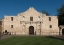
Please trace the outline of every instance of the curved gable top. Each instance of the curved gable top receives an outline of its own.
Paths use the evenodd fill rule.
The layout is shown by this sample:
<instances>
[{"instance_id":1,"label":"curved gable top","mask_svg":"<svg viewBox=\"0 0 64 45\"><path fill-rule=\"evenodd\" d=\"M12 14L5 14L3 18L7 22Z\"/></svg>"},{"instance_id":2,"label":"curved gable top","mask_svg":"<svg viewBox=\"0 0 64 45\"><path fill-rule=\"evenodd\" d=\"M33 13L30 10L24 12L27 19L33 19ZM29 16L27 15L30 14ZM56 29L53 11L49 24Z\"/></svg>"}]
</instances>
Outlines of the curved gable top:
<instances>
[{"instance_id":1,"label":"curved gable top","mask_svg":"<svg viewBox=\"0 0 64 45\"><path fill-rule=\"evenodd\" d=\"M34 15L35 16L39 15L37 16L46 15L44 14L43 14L39 12L38 12L32 7L31 6L28 10L22 13L19 13L18 16L26 15L29 16L33 15L32 16Z\"/></svg>"}]
</instances>

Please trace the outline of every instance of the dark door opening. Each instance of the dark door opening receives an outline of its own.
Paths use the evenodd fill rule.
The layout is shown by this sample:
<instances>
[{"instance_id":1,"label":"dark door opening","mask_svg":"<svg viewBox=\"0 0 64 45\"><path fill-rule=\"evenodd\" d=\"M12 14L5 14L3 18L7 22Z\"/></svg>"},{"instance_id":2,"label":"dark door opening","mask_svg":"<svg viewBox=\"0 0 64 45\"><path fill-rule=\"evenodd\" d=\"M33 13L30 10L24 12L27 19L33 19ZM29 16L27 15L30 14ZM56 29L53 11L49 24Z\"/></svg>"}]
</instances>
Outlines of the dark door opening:
<instances>
[{"instance_id":1,"label":"dark door opening","mask_svg":"<svg viewBox=\"0 0 64 45\"><path fill-rule=\"evenodd\" d=\"M5 33L7 33L7 30L5 30Z\"/></svg>"},{"instance_id":2,"label":"dark door opening","mask_svg":"<svg viewBox=\"0 0 64 45\"><path fill-rule=\"evenodd\" d=\"M62 29L62 35L64 35L64 29Z\"/></svg>"},{"instance_id":3,"label":"dark door opening","mask_svg":"<svg viewBox=\"0 0 64 45\"><path fill-rule=\"evenodd\" d=\"M35 27L31 26L29 28L29 35L34 35L34 28Z\"/></svg>"}]
</instances>

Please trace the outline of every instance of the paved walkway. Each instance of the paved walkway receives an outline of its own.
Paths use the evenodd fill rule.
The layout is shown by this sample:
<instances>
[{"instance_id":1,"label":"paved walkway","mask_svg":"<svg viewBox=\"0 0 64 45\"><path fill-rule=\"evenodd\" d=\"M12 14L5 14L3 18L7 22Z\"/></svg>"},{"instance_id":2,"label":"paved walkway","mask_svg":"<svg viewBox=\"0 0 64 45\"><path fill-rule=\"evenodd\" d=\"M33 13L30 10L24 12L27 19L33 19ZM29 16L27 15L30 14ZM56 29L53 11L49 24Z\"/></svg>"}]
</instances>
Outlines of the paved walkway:
<instances>
[{"instance_id":1,"label":"paved walkway","mask_svg":"<svg viewBox=\"0 0 64 45\"><path fill-rule=\"evenodd\" d=\"M12 35L2 35L0 38L0 39L4 39L12 37ZM64 40L64 36L51 36L55 38ZM32 35L29 35L29 36L33 36ZM19 35L14 35L17 36ZM34 36L35 36L37 35L33 35ZM19 36L21 36L20 34ZM24 34L24 36L25 36L25 35Z\"/></svg>"},{"instance_id":2,"label":"paved walkway","mask_svg":"<svg viewBox=\"0 0 64 45\"><path fill-rule=\"evenodd\" d=\"M51 36L55 38L64 40L64 36Z\"/></svg>"},{"instance_id":3,"label":"paved walkway","mask_svg":"<svg viewBox=\"0 0 64 45\"><path fill-rule=\"evenodd\" d=\"M9 35L2 35L0 38L1 39L5 39L13 36Z\"/></svg>"}]
</instances>

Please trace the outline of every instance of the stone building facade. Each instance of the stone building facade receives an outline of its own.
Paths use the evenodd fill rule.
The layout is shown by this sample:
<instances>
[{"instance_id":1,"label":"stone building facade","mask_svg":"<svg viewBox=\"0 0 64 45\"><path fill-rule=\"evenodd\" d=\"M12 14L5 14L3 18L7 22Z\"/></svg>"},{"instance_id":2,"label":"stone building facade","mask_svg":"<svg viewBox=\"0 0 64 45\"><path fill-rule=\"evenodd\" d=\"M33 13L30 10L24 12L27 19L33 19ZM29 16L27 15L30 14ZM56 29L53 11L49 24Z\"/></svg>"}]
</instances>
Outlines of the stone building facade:
<instances>
[{"instance_id":1,"label":"stone building facade","mask_svg":"<svg viewBox=\"0 0 64 45\"><path fill-rule=\"evenodd\" d=\"M3 23L3 28L2 32L6 32L4 31L10 32L12 35L16 35L14 34L19 35L59 35L59 31L58 22L57 16L46 16L46 14L43 14L37 11L32 7L31 6L28 10L22 13L20 13L16 16L4 16Z\"/></svg>"},{"instance_id":2,"label":"stone building facade","mask_svg":"<svg viewBox=\"0 0 64 45\"><path fill-rule=\"evenodd\" d=\"M2 30L2 20L0 20L0 33Z\"/></svg>"}]
</instances>

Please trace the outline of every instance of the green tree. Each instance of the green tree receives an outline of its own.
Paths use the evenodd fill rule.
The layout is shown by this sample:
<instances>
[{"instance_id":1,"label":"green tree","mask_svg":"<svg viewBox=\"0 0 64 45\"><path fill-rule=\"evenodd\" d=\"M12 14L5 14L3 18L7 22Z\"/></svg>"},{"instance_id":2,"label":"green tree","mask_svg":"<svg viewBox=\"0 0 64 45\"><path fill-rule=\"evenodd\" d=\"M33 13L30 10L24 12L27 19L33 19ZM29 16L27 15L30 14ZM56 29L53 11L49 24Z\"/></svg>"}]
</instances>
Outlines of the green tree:
<instances>
[{"instance_id":1,"label":"green tree","mask_svg":"<svg viewBox=\"0 0 64 45\"><path fill-rule=\"evenodd\" d=\"M51 15L46 11L44 10L43 9L42 14L46 14L47 16Z\"/></svg>"},{"instance_id":2,"label":"green tree","mask_svg":"<svg viewBox=\"0 0 64 45\"><path fill-rule=\"evenodd\" d=\"M64 4L61 6L62 7L57 10L58 14L58 16L59 26L62 25L64 25Z\"/></svg>"}]
</instances>

